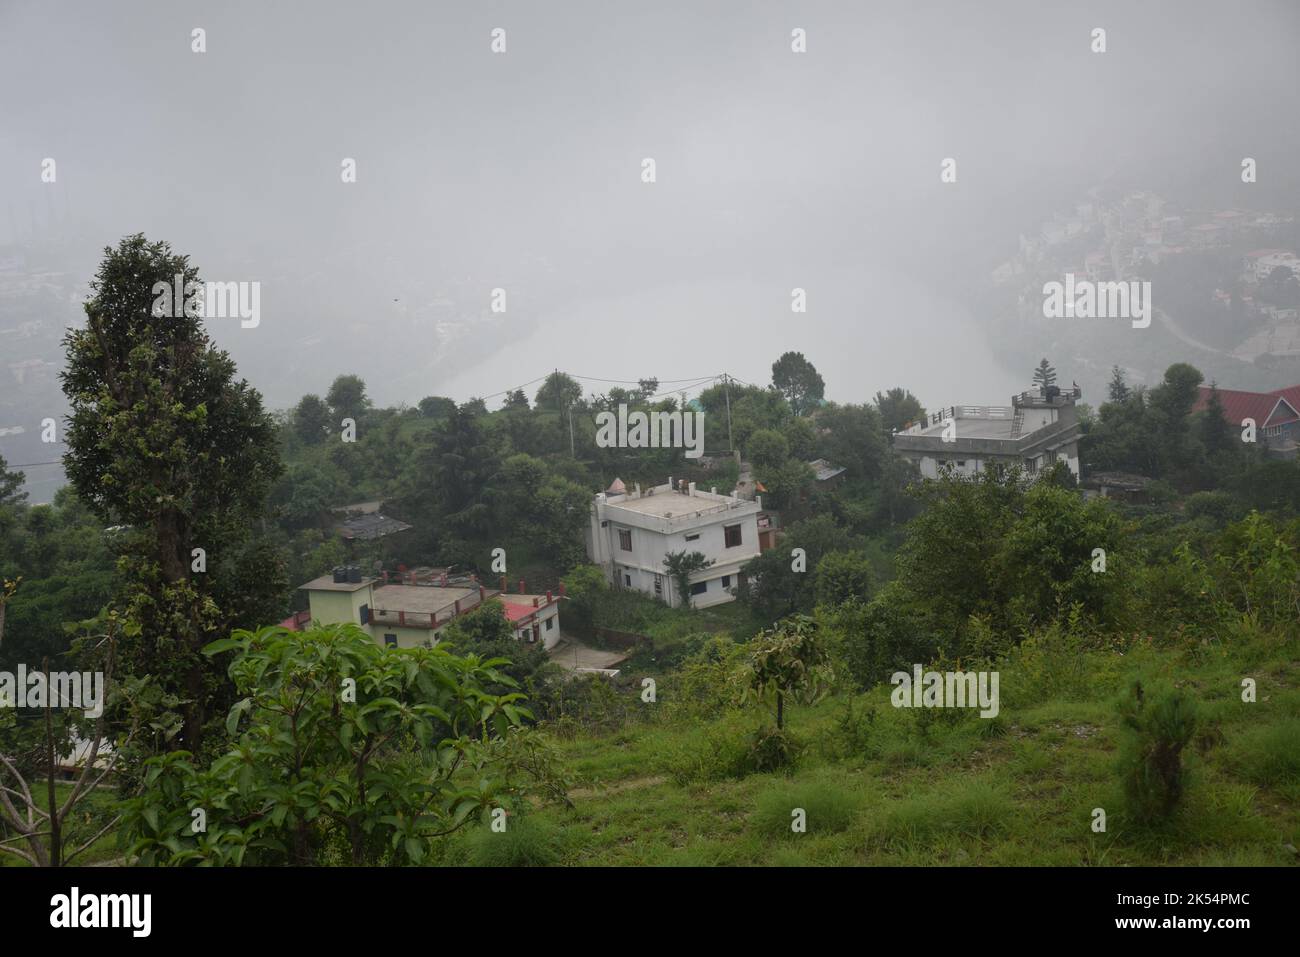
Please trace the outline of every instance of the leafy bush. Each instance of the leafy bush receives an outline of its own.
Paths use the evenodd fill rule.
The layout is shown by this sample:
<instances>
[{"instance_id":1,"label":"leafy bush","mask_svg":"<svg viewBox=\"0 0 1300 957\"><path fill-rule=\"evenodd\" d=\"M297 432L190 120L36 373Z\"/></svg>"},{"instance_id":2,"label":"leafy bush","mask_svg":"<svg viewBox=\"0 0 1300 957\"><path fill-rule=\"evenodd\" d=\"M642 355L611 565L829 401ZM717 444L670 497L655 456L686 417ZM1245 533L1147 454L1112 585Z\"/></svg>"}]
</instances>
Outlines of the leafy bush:
<instances>
[{"instance_id":1,"label":"leafy bush","mask_svg":"<svg viewBox=\"0 0 1300 957\"><path fill-rule=\"evenodd\" d=\"M837 605L851 600L868 601L875 588L875 574L869 559L862 552L836 551L824 555L815 566L815 594L818 605Z\"/></svg>"},{"instance_id":2,"label":"leafy bush","mask_svg":"<svg viewBox=\"0 0 1300 957\"><path fill-rule=\"evenodd\" d=\"M1208 518L1218 525L1223 525L1238 518L1243 510L1237 498L1228 492L1220 490L1196 492L1187 498L1184 508L1184 513L1189 519Z\"/></svg>"},{"instance_id":3,"label":"leafy bush","mask_svg":"<svg viewBox=\"0 0 1300 957\"><path fill-rule=\"evenodd\" d=\"M1246 519L1229 527L1224 533L1216 560L1222 575L1233 586L1225 590L1240 611L1256 617L1265 625L1292 624L1300 619L1300 563L1292 546L1268 519L1252 511Z\"/></svg>"},{"instance_id":4,"label":"leafy bush","mask_svg":"<svg viewBox=\"0 0 1300 957\"><path fill-rule=\"evenodd\" d=\"M539 698L535 703L538 712L562 731L582 729L592 733L607 733L622 728L632 716L639 700L633 692L621 690L602 674L580 674L538 687Z\"/></svg>"},{"instance_id":5,"label":"leafy bush","mask_svg":"<svg viewBox=\"0 0 1300 957\"><path fill-rule=\"evenodd\" d=\"M744 766L748 772L763 773L793 769L803 748L783 729L764 726L756 731L751 737Z\"/></svg>"},{"instance_id":6,"label":"leafy bush","mask_svg":"<svg viewBox=\"0 0 1300 957\"><path fill-rule=\"evenodd\" d=\"M347 623L299 633L271 627L210 643L204 653L236 652L228 670L241 699L231 708L226 723L230 749L205 767L181 750L145 762L143 792L124 803L119 839L125 851L145 865L205 863L226 865L421 864L437 852L439 839L467 825L474 815L521 794L493 762L494 743L531 716L516 693L492 696L485 687L512 683L495 668L504 661L452 655L442 649L383 649L358 627Z\"/></svg>"},{"instance_id":7,"label":"leafy bush","mask_svg":"<svg viewBox=\"0 0 1300 957\"><path fill-rule=\"evenodd\" d=\"M746 648L725 636L717 636L707 639L702 648L689 656L677 669L661 681L659 697L665 711L673 716L701 718L715 717L736 704L740 692L739 684Z\"/></svg>"},{"instance_id":8,"label":"leafy bush","mask_svg":"<svg viewBox=\"0 0 1300 957\"><path fill-rule=\"evenodd\" d=\"M895 671L910 670L913 663L931 660L938 649L930 635L925 613L908 602L902 588L891 582L869 603L851 601L833 608L818 609L818 621L824 625L832 645L859 689L868 689L885 680Z\"/></svg>"}]
</instances>

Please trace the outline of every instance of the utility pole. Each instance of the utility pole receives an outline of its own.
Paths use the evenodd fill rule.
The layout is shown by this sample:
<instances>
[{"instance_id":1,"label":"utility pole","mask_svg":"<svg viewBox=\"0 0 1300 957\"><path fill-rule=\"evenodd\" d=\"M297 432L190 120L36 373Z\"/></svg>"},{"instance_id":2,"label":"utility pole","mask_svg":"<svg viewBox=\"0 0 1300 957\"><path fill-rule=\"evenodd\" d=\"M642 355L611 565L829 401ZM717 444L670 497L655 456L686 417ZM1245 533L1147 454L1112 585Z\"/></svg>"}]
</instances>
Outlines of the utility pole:
<instances>
[{"instance_id":1,"label":"utility pole","mask_svg":"<svg viewBox=\"0 0 1300 957\"><path fill-rule=\"evenodd\" d=\"M576 458L572 414L572 408L570 407L568 411L568 417L570 437L571 457Z\"/></svg>"},{"instance_id":2,"label":"utility pole","mask_svg":"<svg viewBox=\"0 0 1300 957\"><path fill-rule=\"evenodd\" d=\"M734 452L734 446L732 438L732 431L731 412L729 394L729 376L724 372L722 375L724 387L724 393L726 401L728 436L728 449Z\"/></svg>"}]
</instances>

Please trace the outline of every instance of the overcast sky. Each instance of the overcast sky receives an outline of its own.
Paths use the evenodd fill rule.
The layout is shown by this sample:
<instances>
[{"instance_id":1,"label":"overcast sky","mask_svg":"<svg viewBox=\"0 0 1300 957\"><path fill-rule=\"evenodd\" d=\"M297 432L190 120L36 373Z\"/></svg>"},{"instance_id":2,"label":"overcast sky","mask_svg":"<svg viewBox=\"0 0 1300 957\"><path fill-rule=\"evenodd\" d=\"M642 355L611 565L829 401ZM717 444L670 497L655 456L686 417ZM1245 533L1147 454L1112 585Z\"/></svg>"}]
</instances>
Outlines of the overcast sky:
<instances>
[{"instance_id":1,"label":"overcast sky","mask_svg":"<svg viewBox=\"0 0 1300 957\"><path fill-rule=\"evenodd\" d=\"M361 374L380 403L496 393L558 368L593 377L677 379L725 371L766 384L772 360L788 348L804 352L825 375L829 398L863 402L876 390L905 384L930 404L1002 400L1026 378L1003 367L960 293L1013 251L1016 235L1098 182L1123 181L1202 205L1237 202L1241 156L1259 160L1254 206L1297 207L1300 3L1279 2L678 2L236 2L0 0L0 241L23 241L32 216L52 216L79 237L72 270L89 278L101 247L138 230L190 254L207 279L261 281L261 326L214 321L212 334L274 405L286 405L348 371ZM507 289L509 310L499 323L483 323L492 287ZM57 194L38 180L43 157L58 161ZM790 315L790 288L807 288L809 314ZM940 185L939 162L957 158L958 184ZM1107 53L1089 51L1091 28L1107 29ZM342 158L357 159L358 183L340 182ZM791 29L807 30L807 54L791 53ZM490 52L490 30L506 29L507 53ZM642 158L655 158L658 182L640 182ZM192 28L206 29L207 53L191 53Z\"/></svg>"}]
</instances>

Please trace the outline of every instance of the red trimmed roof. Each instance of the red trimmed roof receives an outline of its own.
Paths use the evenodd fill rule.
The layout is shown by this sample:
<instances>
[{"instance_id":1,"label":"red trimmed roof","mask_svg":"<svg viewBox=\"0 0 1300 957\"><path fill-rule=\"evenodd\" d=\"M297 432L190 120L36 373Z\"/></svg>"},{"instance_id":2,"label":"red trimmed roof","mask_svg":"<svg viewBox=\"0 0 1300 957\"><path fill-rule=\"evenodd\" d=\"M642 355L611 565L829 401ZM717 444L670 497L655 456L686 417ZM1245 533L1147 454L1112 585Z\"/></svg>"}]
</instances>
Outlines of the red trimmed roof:
<instances>
[{"instance_id":1,"label":"red trimmed roof","mask_svg":"<svg viewBox=\"0 0 1300 957\"><path fill-rule=\"evenodd\" d=\"M530 606L508 602L503 602L502 604L506 618L511 621L516 621L530 617L541 609Z\"/></svg>"},{"instance_id":2,"label":"red trimmed roof","mask_svg":"<svg viewBox=\"0 0 1300 957\"><path fill-rule=\"evenodd\" d=\"M1300 419L1300 384L1284 389L1264 393L1219 389L1218 393L1224 412L1224 420L1233 425L1239 425L1246 418L1252 418L1258 426L1272 426ZM1198 390L1198 397L1192 411L1202 411L1207 407L1211 390L1208 386L1200 386Z\"/></svg>"}]
</instances>

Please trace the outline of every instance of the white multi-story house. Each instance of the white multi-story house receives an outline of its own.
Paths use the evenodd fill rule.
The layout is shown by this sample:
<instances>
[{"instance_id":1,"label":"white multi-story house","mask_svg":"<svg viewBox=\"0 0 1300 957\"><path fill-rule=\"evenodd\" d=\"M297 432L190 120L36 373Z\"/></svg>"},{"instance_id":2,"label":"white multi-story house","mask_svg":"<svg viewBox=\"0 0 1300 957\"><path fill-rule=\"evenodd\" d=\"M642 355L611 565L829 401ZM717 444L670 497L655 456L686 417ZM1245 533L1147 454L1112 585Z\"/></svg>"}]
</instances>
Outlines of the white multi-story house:
<instances>
[{"instance_id":1,"label":"white multi-story house","mask_svg":"<svg viewBox=\"0 0 1300 957\"><path fill-rule=\"evenodd\" d=\"M691 604L698 608L733 600L743 565L760 554L758 517L762 509L761 497L752 502L733 496L701 491L692 483L675 484L671 481L642 491L638 485L629 491L617 480L610 489L595 496L586 541L588 557L602 568L613 587L638 590L674 606L681 604L676 587L663 563L666 555L676 552L701 552L714 563L692 576Z\"/></svg>"},{"instance_id":2,"label":"white multi-story house","mask_svg":"<svg viewBox=\"0 0 1300 957\"><path fill-rule=\"evenodd\" d=\"M937 479L940 469L947 468L964 475L978 475L992 462L1019 466L1030 476L1060 460L1066 464L1077 480L1079 476L1078 440L1081 432L1074 402L1082 395L1078 389L1060 390L1053 387L1047 395L1034 391L1014 396L1011 406L954 406L935 412L923 422L893 435L893 446L899 454L916 463L923 477Z\"/></svg>"}]
</instances>

